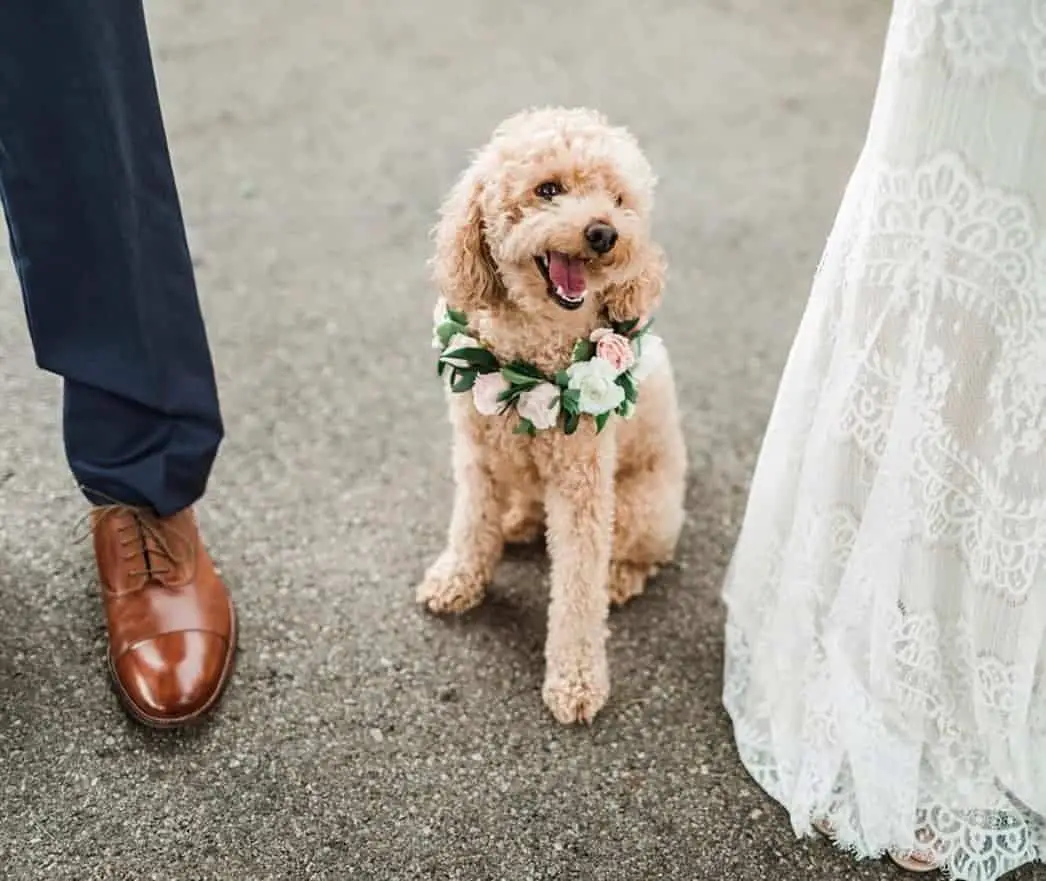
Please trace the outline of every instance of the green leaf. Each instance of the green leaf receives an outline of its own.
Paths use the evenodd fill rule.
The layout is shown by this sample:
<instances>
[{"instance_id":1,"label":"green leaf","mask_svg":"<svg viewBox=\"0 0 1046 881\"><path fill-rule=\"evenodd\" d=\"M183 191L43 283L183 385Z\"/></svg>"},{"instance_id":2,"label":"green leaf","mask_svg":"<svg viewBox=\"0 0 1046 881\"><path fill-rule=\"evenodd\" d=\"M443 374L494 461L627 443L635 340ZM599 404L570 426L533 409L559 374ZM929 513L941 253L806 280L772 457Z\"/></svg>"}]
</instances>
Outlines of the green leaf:
<instances>
[{"instance_id":1,"label":"green leaf","mask_svg":"<svg viewBox=\"0 0 1046 881\"><path fill-rule=\"evenodd\" d=\"M533 424L528 419L521 419L519 423L514 430L514 434L521 435L536 436L536 430Z\"/></svg>"},{"instance_id":2,"label":"green leaf","mask_svg":"<svg viewBox=\"0 0 1046 881\"><path fill-rule=\"evenodd\" d=\"M451 321L443 321L437 328L437 333L441 346L446 347L452 338L457 334L468 334L467 326Z\"/></svg>"},{"instance_id":3,"label":"green leaf","mask_svg":"<svg viewBox=\"0 0 1046 881\"><path fill-rule=\"evenodd\" d=\"M565 389L569 386L569 376L566 370L561 370L555 374L555 382L560 388Z\"/></svg>"},{"instance_id":4,"label":"green leaf","mask_svg":"<svg viewBox=\"0 0 1046 881\"><path fill-rule=\"evenodd\" d=\"M597 434L602 432L608 421L612 412L608 411L595 416L595 421Z\"/></svg>"},{"instance_id":5,"label":"green leaf","mask_svg":"<svg viewBox=\"0 0 1046 881\"><path fill-rule=\"evenodd\" d=\"M638 388L630 372L625 372L618 377L616 381L619 386L623 389L626 400L632 403L636 402L638 394Z\"/></svg>"},{"instance_id":6,"label":"green leaf","mask_svg":"<svg viewBox=\"0 0 1046 881\"><path fill-rule=\"evenodd\" d=\"M584 339L576 341L572 354L572 360L575 362L587 361L591 359L595 353L597 347L590 340Z\"/></svg>"},{"instance_id":7,"label":"green leaf","mask_svg":"<svg viewBox=\"0 0 1046 881\"><path fill-rule=\"evenodd\" d=\"M498 361L492 353L485 349L477 347L470 347L452 350L441 355L442 360L451 361L462 361L475 369L480 369L484 372L493 372L499 368Z\"/></svg>"},{"instance_id":8,"label":"green leaf","mask_svg":"<svg viewBox=\"0 0 1046 881\"><path fill-rule=\"evenodd\" d=\"M516 360L506 365L507 368L513 370L514 372L532 379L543 381L546 379L545 375L537 368L534 365L521 361Z\"/></svg>"},{"instance_id":9,"label":"green leaf","mask_svg":"<svg viewBox=\"0 0 1046 881\"><path fill-rule=\"evenodd\" d=\"M580 419L580 414L576 413L567 413L564 425L564 433L568 435L575 433L579 425Z\"/></svg>"},{"instance_id":10,"label":"green leaf","mask_svg":"<svg viewBox=\"0 0 1046 881\"><path fill-rule=\"evenodd\" d=\"M634 329L638 326L639 318L637 318L621 322L613 322L612 325L614 332L620 335L627 336L631 334Z\"/></svg>"},{"instance_id":11,"label":"green leaf","mask_svg":"<svg viewBox=\"0 0 1046 881\"><path fill-rule=\"evenodd\" d=\"M580 391L575 389L570 389L563 392L561 396L561 407L569 414L577 414L579 410Z\"/></svg>"},{"instance_id":12,"label":"green leaf","mask_svg":"<svg viewBox=\"0 0 1046 881\"><path fill-rule=\"evenodd\" d=\"M437 376L442 377L445 371L449 365L445 361L439 360L437 363Z\"/></svg>"},{"instance_id":13,"label":"green leaf","mask_svg":"<svg viewBox=\"0 0 1046 881\"><path fill-rule=\"evenodd\" d=\"M451 321L456 323L466 328L468 324L467 314L459 310L448 309L447 314Z\"/></svg>"},{"instance_id":14,"label":"green leaf","mask_svg":"<svg viewBox=\"0 0 1046 881\"><path fill-rule=\"evenodd\" d=\"M514 403L524 391L522 389L514 388L508 388L498 394L497 399L499 402Z\"/></svg>"},{"instance_id":15,"label":"green leaf","mask_svg":"<svg viewBox=\"0 0 1046 881\"><path fill-rule=\"evenodd\" d=\"M464 370L456 371L456 377L451 387L453 392L458 393L469 391L475 384L478 374L474 371Z\"/></svg>"},{"instance_id":16,"label":"green leaf","mask_svg":"<svg viewBox=\"0 0 1046 881\"><path fill-rule=\"evenodd\" d=\"M543 378L533 376L519 372L514 366L501 367L501 375L507 382L514 386L519 386L526 390L534 388L542 382Z\"/></svg>"}]
</instances>

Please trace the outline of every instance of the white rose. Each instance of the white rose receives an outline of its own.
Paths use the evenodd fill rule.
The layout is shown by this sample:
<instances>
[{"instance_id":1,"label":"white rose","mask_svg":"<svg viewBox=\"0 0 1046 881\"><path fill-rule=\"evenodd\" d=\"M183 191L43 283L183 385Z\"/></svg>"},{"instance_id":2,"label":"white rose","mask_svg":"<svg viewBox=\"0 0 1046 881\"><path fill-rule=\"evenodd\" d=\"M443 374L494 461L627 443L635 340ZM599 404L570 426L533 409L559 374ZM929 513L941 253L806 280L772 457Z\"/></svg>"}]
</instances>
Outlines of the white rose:
<instances>
[{"instance_id":1,"label":"white rose","mask_svg":"<svg viewBox=\"0 0 1046 881\"><path fill-rule=\"evenodd\" d=\"M461 349L474 348L480 348L478 341L472 337L462 333L458 333L453 336L449 340L445 350L448 353ZM460 358L451 358L444 355L440 359L450 365L457 368L466 369L470 366L468 362Z\"/></svg>"},{"instance_id":2,"label":"white rose","mask_svg":"<svg viewBox=\"0 0 1046 881\"><path fill-rule=\"evenodd\" d=\"M527 420L538 430L547 430L555 427L560 411L560 389L556 386L547 382L541 384L530 390L521 394L517 403L517 411L520 417Z\"/></svg>"},{"instance_id":3,"label":"white rose","mask_svg":"<svg viewBox=\"0 0 1046 881\"><path fill-rule=\"evenodd\" d=\"M631 375L638 382L642 382L659 370L668 362L667 350L661 338L652 334L646 334L632 342L633 348L637 350L637 363L632 369Z\"/></svg>"},{"instance_id":4,"label":"white rose","mask_svg":"<svg viewBox=\"0 0 1046 881\"><path fill-rule=\"evenodd\" d=\"M481 415L488 416L498 415L505 403L497 399L509 386L499 372L478 375L472 388L473 398L476 409Z\"/></svg>"},{"instance_id":5,"label":"white rose","mask_svg":"<svg viewBox=\"0 0 1046 881\"><path fill-rule=\"evenodd\" d=\"M588 361L577 362L568 367L566 371L569 379L568 388L579 392L578 410L591 415L598 415L615 410L624 399L624 391L615 381L617 374L615 367L603 358L594 358Z\"/></svg>"}]
</instances>

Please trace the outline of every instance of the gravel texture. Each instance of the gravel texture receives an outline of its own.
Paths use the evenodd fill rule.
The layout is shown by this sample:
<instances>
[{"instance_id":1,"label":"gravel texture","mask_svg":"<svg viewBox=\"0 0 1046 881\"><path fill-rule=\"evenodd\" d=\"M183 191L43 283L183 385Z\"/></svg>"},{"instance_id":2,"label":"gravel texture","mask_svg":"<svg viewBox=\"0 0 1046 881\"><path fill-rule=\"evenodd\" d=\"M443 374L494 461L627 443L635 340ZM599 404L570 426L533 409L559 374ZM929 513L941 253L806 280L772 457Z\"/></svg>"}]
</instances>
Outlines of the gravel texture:
<instances>
[{"instance_id":1,"label":"gravel texture","mask_svg":"<svg viewBox=\"0 0 1046 881\"><path fill-rule=\"evenodd\" d=\"M76 539L83 506L64 467L57 380L34 369L13 272L5 259L0 271L0 874L11 881L354 879L693 879L817 881L898 877L885 863L855 864L822 841L795 842L785 816L743 774L720 701L723 615L718 593L773 394L825 238L867 124L889 4L867 0L645 0L365 2L330 0L149 0L149 13L165 111L222 390L228 435L201 515L210 544L239 602L242 641L237 678L213 722L188 734L156 735L126 722L106 684L103 631L88 545ZM459 622L434 621L413 606L413 586L441 544L451 500L447 426L428 345L432 298L424 270L436 205L474 149L500 119L528 104L592 104L637 131L662 180L656 225L673 267L660 327L675 355L692 466L687 522L678 565L612 623L613 699L591 729L561 729L540 704L547 566L537 551L507 560L484 607Z\"/></svg>"}]
</instances>

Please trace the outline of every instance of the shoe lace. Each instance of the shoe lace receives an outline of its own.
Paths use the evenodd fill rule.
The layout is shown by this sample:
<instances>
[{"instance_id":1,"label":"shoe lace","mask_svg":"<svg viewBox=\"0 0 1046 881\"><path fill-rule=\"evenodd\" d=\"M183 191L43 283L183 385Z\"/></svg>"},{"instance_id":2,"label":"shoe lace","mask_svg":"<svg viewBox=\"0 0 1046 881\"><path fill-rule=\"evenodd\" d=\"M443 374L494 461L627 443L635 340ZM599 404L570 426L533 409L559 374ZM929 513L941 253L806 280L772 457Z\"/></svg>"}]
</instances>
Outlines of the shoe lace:
<instances>
[{"instance_id":1,"label":"shoe lace","mask_svg":"<svg viewBox=\"0 0 1046 881\"><path fill-rule=\"evenodd\" d=\"M130 566L126 573L129 580L142 579L140 586L121 591L106 588L111 594L118 595L136 592L149 584L164 583L164 577L183 570L187 563L191 567L193 561L194 549L192 541L171 524L162 524L157 516L147 509L114 502L96 506L86 515L85 522L89 524L80 538L84 540L107 519L116 519L115 529L121 549L121 560Z\"/></svg>"}]
</instances>

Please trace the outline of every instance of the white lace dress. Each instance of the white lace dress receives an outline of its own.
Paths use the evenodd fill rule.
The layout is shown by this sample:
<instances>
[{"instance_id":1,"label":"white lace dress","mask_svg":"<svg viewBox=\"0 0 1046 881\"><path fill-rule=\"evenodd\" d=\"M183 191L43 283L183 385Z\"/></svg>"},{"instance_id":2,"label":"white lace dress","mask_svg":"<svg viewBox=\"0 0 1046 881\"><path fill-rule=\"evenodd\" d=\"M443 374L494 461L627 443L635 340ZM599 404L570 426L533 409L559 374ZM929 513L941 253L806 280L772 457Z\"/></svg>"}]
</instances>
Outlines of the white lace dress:
<instances>
[{"instance_id":1,"label":"white lace dress","mask_svg":"<svg viewBox=\"0 0 1046 881\"><path fill-rule=\"evenodd\" d=\"M728 611L725 697L742 760L757 782L788 810L797 835L809 833L811 820L826 819L841 844L862 857L929 847L954 878L989 881L1046 854L1046 0L896 0L868 138L843 200L780 386L725 590Z\"/></svg>"}]
</instances>

